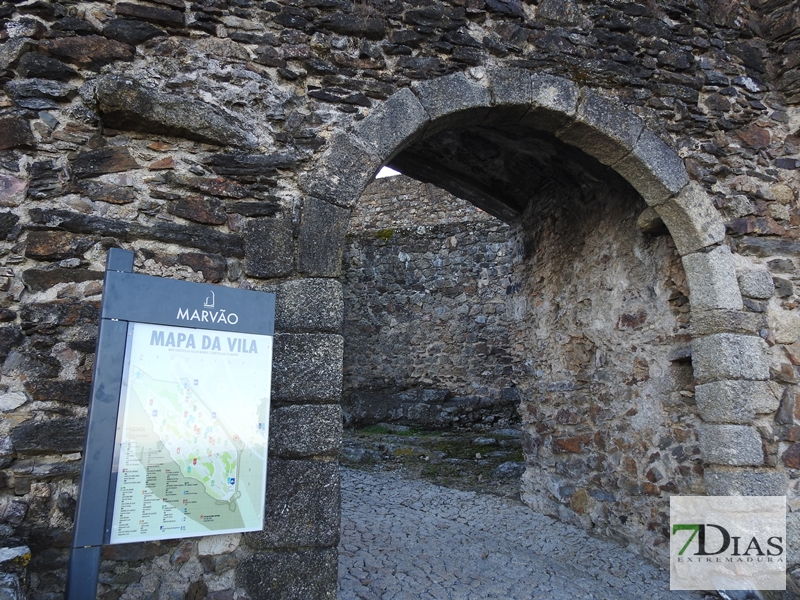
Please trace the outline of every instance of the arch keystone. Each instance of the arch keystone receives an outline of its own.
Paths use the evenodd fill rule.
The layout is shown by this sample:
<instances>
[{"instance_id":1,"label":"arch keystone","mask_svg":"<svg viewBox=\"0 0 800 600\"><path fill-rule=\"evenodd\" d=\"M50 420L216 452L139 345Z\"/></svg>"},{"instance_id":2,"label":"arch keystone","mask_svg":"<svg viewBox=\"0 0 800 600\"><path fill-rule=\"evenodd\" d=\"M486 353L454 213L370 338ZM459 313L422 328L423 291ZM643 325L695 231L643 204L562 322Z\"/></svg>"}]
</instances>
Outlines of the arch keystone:
<instances>
[{"instance_id":1,"label":"arch keystone","mask_svg":"<svg viewBox=\"0 0 800 600\"><path fill-rule=\"evenodd\" d=\"M719 214L707 194L699 184L693 182L688 185L676 196L654 207L656 211L662 219L669 230L680 254L685 255L723 241L725 236L725 226Z\"/></svg>"},{"instance_id":2,"label":"arch keystone","mask_svg":"<svg viewBox=\"0 0 800 600\"><path fill-rule=\"evenodd\" d=\"M530 108L532 100L532 92L531 73L523 69L511 68L495 68L488 71L489 86L493 107L482 124L487 125L497 122L504 124L512 123L523 118Z\"/></svg>"},{"instance_id":3,"label":"arch keystone","mask_svg":"<svg viewBox=\"0 0 800 600\"><path fill-rule=\"evenodd\" d=\"M644 123L640 118L619 106L588 90L583 90L575 115L575 121L564 128L556 132L556 136L566 143L578 148L606 165L613 165L617 163L631 152L644 128Z\"/></svg>"},{"instance_id":4,"label":"arch keystone","mask_svg":"<svg viewBox=\"0 0 800 600\"><path fill-rule=\"evenodd\" d=\"M618 163L614 164L612 168L626 179L640 193L647 204L653 206L662 203L685 187L690 181L682 160L664 141L650 131L645 129L638 139L632 151Z\"/></svg>"},{"instance_id":5,"label":"arch keystone","mask_svg":"<svg viewBox=\"0 0 800 600\"><path fill-rule=\"evenodd\" d=\"M425 137L450 128L480 123L489 112L491 105L491 95L487 85L482 84L462 73L457 73L412 84L412 90L431 119L432 123L425 132Z\"/></svg>"},{"instance_id":6,"label":"arch keystone","mask_svg":"<svg viewBox=\"0 0 800 600\"><path fill-rule=\"evenodd\" d=\"M527 126L552 133L564 128L574 120L580 97L580 89L578 85L564 78L543 74L536 74L531 77L531 99L529 112L523 117L521 123Z\"/></svg>"}]
</instances>

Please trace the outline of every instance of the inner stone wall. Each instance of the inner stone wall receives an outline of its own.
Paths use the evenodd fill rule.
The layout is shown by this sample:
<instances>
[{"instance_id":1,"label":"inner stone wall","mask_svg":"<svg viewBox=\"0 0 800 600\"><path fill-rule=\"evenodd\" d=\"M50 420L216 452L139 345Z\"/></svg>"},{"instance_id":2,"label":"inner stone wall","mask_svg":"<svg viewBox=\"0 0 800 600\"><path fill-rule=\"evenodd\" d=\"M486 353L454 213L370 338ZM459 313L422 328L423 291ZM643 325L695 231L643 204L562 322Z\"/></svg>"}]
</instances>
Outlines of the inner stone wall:
<instances>
[{"instance_id":1,"label":"inner stone wall","mask_svg":"<svg viewBox=\"0 0 800 600\"><path fill-rule=\"evenodd\" d=\"M641 198L622 181L583 194L579 188L536 192L527 215L509 226L434 187L398 177L378 180L368 187L353 215L344 264L345 340L343 406L346 425L394 421L423 427L484 429L521 424L528 468L523 481L523 500L536 510L579 524L603 535L632 542L645 536L648 557L661 561L669 538L663 515L642 518L663 511L659 498L671 493L704 493L690 352L688 289L678 253L660 221L649 222Z\"/></svg>"},{"instance_id":2,"label":"inner stone wall","mask_svg":"<svg viewBox=\"0 0 800 600\"><path fill-rule=\"evenodd\" d=\"M519 391L516 387L523 365L514 355L514 313L508 299L518 285L512 271L521 258L521 246L513 228L438 188L400 176L378 179L367 188L351 218L343 262L344 324L344 350L343 407L346 425L362 425L380 422L395 422L429 428L466 428L478 430L518 424Z\"/></svg>"}]
</instances>

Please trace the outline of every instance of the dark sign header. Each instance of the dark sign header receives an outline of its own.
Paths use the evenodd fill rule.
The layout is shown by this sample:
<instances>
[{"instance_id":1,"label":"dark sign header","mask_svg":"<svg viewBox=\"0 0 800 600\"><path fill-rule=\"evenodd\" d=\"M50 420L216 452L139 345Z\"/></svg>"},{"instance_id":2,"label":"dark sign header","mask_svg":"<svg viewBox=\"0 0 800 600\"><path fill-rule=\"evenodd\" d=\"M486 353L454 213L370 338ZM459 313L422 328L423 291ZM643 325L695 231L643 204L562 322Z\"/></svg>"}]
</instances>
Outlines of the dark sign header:
<instances>
[{"instance_id":1,"label":"dark sign header","mask_svg":"<svg viewBox=\"0 0 800 600\"><path fill-rule=\"evenodd\" d=\"M109 271L106 276L103 307L101 318L226 331L270 335L274 335L274 295L220 286L167 279L126 272Z\"/></svg>"}]
</instances>

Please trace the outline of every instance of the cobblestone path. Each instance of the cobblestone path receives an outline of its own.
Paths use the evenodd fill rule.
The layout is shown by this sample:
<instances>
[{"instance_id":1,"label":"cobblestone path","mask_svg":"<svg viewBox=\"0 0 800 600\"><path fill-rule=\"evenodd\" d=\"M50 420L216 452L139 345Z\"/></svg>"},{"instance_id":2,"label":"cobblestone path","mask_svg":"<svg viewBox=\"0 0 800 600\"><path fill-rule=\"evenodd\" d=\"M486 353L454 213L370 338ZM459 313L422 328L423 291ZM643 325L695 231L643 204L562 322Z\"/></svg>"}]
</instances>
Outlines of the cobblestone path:
<instances>
[{"instance_id":1,"label":"cobblestone path","mask_svg":"<svg viewBox=\"0 0 800 600\"><path fill-rule=\"evenodd\" d=\"M342 468L343 535L339 548L340 600L483 600L493 598L508 600L651 600L703 599L703 593L669 592L669 575L614 544L589 537L581 530L534 513L519 502L490 495L449 489L418 480L405 480L391 474Z\"/></svg>"}]
</instances>

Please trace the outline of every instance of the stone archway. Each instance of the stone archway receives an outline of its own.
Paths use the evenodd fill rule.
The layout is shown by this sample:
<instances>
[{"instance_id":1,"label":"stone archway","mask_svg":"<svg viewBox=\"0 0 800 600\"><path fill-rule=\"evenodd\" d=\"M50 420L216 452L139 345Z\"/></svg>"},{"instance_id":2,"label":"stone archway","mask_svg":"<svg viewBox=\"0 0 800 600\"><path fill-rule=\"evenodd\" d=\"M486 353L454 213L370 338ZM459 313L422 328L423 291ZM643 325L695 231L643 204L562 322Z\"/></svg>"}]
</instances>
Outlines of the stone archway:
<instances>
[{"instance_id":1,"label":"stone archway","mask_svg":"<svg viewBox=\"0 0 800 600\"><path fill-rule=\"evenodd\" d=\"M513 111L524 124L555 134L558 139L609 166L631 184L666 224L681 257L691 294L692 356L698 412L703 422L700 434L700 450L705 469L705 484L707 494L784 494L787 485L785 475L762 467L764 462L761 438L753 425L755 415L776 411L777 403L768 386L769 370L758 323L744 311L732 255L725 241L725 226L703 186L690 181L681 158L633 113L566 79L514 69L499 69L487 72L460 73L418 83L396 93L350 131L335 138L314 169L302 182L310 203L327 211L343 211L352 206L379 168L392 160L411 144L455 125L490 123L500 111ZM483 206L500 217L506 209L501 205Z\"/></svg>"}]
</instances>

